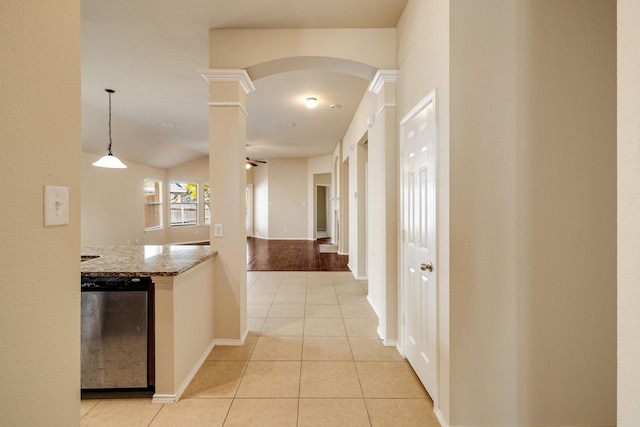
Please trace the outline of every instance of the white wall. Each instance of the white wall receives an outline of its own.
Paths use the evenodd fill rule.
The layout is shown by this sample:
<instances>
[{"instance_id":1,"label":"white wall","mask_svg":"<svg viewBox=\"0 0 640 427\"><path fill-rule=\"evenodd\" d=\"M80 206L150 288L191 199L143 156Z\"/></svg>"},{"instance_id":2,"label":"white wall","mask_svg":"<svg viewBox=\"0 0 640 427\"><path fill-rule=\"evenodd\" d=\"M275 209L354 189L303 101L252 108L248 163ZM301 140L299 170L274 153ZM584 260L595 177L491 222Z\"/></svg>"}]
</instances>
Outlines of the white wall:
<instances>
[{"instance_id":1,"label":"white wall","mask_svg":"<svg viewBox=\"0 0 640 427\"><path fill-rule=\"evenodd\" d=\"M638 166L638 141L640 141L640 129L637 125L640 114L640 80L638 76L640 72L640 3L634 0L617 0L618 30L618 160L618 300L618 322L617 425L623 427L640 425L640 406L637 401L640 394L640 360L637 356L640 352L640 316L638 310L640 306L640 287L637 282L640 275L640 221L640 170Z\"/></svg>"},{"instance_id":2,"label":"white wall","mask_svg":"<svg viewBox=\"0 0 640 427\"><path fill-rule=\"evenodd\" d=\"M80 226L80 160L81 147L80 86L80 2L76 0L49 2L5 0L0 8L0 86L3 92L0 107L0 177L5 193L1 202L0 245L0 343L0 426L79 426L80 406L80 288L79 284ZM45 185L69 187L69 225L43 227L43 190Z\"/></svg>"}]
</instances>

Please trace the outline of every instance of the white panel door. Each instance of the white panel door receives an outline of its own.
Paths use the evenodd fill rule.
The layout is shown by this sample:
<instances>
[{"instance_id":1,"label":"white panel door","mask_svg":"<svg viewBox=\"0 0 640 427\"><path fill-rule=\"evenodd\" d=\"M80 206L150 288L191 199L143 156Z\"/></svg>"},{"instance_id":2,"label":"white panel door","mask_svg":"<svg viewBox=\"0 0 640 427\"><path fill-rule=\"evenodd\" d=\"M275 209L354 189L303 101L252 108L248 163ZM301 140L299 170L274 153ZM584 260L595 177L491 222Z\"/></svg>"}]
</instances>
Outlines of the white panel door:
<instances>
[{"instance_id":1,"label":"white panel door","mask_svg":"<svg viewBox=\"0 0 640 427\"><path fill-rule=\"evenodd\" d=\"M402 308L403 345L405 355L432 398L437 399L437 368L436 359L437 329L436 241L436 172L436 130L434 98L433 92L401 121L401 152L402 236L401 283L403 303Z\"/></svg>"}]
</instances>

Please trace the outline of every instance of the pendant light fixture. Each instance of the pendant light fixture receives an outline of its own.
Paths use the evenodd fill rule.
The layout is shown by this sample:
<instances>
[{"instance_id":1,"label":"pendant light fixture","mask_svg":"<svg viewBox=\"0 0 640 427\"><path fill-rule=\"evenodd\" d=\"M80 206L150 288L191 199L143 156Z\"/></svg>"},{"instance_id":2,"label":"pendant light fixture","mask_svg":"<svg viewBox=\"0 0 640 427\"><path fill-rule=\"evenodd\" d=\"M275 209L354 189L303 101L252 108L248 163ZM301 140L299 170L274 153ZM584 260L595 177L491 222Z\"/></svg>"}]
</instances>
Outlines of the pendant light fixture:
<instances>
[{"instance_id":1,"label":"pendant light fixture","mask_svg":"<svg viewBox=\"0 0 640 427\"><path fill-rule=\"evenodd\" d=\"M106 168L126 168L127 166L123 163L115 156L112 153L111 121L111 94L116 92L111 89L104 89L109 95L109 119L108 123L109 133L109 143L107 149L107 154L95 162L94 161L93 166L101 167Z\"/></svg>"}]
</instances>

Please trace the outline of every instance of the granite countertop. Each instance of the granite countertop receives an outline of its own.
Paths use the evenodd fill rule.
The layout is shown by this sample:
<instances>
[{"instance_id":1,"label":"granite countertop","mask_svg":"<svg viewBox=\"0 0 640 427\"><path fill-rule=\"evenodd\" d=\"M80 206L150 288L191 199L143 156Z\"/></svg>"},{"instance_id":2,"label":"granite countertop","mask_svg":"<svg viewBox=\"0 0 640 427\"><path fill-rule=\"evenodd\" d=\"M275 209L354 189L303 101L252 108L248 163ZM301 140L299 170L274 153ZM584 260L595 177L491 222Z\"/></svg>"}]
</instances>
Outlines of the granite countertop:
<instances>
[{"instance_id":1,"label":"granite countertop","mask_svg":"<svg viewBox=\"0 0 640 427\"><path fill-rule=\"evenodd\" d=\"M205 261L216 256L217 252L209 245L160 245L124 246L83 246L81 254L81 277L110 277L115 276L122 277L145 276L176 276Z\"/></svg>"}]
</instances>

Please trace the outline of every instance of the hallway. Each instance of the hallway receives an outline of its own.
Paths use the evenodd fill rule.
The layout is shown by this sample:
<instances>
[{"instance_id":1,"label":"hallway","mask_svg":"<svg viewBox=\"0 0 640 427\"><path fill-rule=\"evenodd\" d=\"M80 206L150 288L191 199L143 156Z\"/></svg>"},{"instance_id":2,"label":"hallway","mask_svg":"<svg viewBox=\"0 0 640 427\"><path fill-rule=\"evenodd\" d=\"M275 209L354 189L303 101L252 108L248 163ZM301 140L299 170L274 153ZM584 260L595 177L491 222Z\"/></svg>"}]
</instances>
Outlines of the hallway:
<instances>
[{"instance_id":1,"label":"hallway","mask_svg":"<svg viewBox=\"0 0 640 427\"><path fill-rule=\"evenodd\" d=\"M215 347L177 405L153 405L149 399L121 400L86 400L82 402L82 426L126 426L133 425L156 426L293 426L400 426L440 426L434 414L432 402L408 364L393 347L384 347L376 337L377 318L366 299L367 281L356 281L350 272L247 272L249 335L243 347Z\"/></svg>"}]
</instances>

